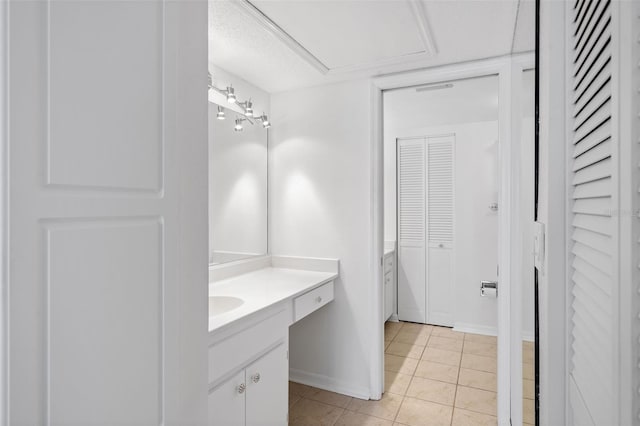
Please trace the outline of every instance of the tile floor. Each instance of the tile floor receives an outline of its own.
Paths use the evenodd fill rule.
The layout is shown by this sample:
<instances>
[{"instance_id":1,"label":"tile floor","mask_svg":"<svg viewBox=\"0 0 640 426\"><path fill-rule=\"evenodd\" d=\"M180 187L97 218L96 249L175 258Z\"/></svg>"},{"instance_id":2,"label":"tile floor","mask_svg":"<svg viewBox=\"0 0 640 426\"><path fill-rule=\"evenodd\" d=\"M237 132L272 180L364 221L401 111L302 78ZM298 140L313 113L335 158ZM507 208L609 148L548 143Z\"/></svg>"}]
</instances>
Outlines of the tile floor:
<instances>
[{"instance_id":1,"label":"tile floor","mask_svg":"<svg viewBox=\"0 0 640 426\"><path fill-rule=\"evenodd\" d=\"M471 426L496 424L496 337L455 332L448 328L420 324L386 322L385 327L385 392L381 401L366 401L290 382L290 425L319 425L380 426L403 425L414 426L433 425ZM533 399L533 343L523 342L523 401L525 424L534 424Z\"/></svg>"}]
</instances>

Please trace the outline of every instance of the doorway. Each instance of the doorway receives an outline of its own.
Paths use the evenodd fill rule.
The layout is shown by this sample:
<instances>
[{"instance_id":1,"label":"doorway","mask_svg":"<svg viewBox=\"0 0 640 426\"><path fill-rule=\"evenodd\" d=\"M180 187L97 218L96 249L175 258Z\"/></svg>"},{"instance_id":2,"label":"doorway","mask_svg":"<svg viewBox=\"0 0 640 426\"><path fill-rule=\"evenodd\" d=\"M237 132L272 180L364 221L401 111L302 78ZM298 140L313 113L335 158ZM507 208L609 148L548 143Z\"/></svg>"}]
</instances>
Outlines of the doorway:
<instances>
[{"instance_id":1,"label":"doorway","mask_svg":"<svg viewBox=\"0 0 640 426\"><path fill-rule=\"evenodd\" d=\"M384 157L387 152L384 148L385 129L383 125L384 109L383 92L393 90L445 84L476 78L494 76L498 82L497 169L497 201L498 243L497 255L498 263L505 266L498 271L502 285L498 287L499 298L493 300L496 305L494 312L497 327L494 332L496 366L495 375L496 386L494 414L498 423L522 422L522 320L522 288L507 284L519 281L529 259L524 255L522 234L529 227L522 215L522 173L520 164L522 160L521 132L522 128L520 107L522 71L533 67L533 54L524 54L496 58L414 72L402 75L381 77L373 81L374 101L374 140L375 144L374 169L378 188L377 195L383 197L388 186L381 176L385 166ZM382 309L374 316L379 319L380 332L376 334L373 344L380 350L380 361L372 375L381 392L385 389L385 365L392 357L385 357L384 315ZM378 208L374 213L374 240L377 244L376 254L382 257L383 247L390 246L385 239L385 223L388 219L383 199L378 201ZM445 130L435 133L424 132L398 136L421 138L426 141L431 136L440 136L453 133ZM453 329L434 328L429 336L444 337L437 334L456 333L454 320ZM472 340L475 335L486 336L490 331L486 329L481 332L466 330ZM480 291L480 283L474 282L476 296ZM383 306L383 292L379 291L380 306ZM416 364L423 360L424 349ZM454 270L465 265L453 265ZM510 141L503 145L498 141ZM473 343L490 344L486 341ZM454 397L453 412L456 407ZM398 327L392 324L386 327Z\"/></svg>"}]
</instances>

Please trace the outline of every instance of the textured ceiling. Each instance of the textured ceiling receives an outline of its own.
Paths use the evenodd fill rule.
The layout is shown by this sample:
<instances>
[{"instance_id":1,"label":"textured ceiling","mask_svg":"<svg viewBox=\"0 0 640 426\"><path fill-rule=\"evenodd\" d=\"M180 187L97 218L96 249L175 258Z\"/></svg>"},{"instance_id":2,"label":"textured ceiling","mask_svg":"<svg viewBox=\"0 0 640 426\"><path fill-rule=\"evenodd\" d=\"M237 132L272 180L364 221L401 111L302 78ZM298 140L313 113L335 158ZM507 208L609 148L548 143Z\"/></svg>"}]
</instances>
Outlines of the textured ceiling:
<instances>
[{"instance_id":1,"label":"textured ceiling","mask_svg":"<svg viewBox=\"0 0 640 426\"><path fill-rule=\"evenodd\" d=\"M415 7L406 0L255 0L252 4L310 53L321 61L330 70L326 74L321 72L265 27L240 4L243 0L211 0L209 6L209 61L224 69L271 93L339 81L496 56L533 49L533 17L532 0L511 0L415 0L424 12L424 20L416 19ZM419 22L425 23L437 50L436 55L426 54L419 30ZM345 67L354 68L349 72L340 71Z\"/></svg>"}]
</instances>

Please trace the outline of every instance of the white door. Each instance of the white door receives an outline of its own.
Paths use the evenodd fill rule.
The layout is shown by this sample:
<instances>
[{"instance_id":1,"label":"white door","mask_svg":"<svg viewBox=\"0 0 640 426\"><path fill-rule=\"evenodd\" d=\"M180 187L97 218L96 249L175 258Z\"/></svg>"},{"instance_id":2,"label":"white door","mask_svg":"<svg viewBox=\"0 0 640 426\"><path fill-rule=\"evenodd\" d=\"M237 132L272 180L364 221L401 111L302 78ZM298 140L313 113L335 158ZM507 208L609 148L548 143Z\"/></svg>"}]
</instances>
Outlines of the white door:
<instances>
[{"instance_id":1,"label":"white door","mask_svg":"<svg viewBox=\"0 0 640 426\"><path fill-rule=\"evenodd\" d=\"M243 370L222 384L210 393L208 398L209 426L245 426L245 413L246 391L247 386L245 374L245 370Z\"/></svg>"},{"instance_id":2,"label":"white door","mask_svg":"<svg viewBox=\"0 0 640 426\"><path fill-rule=\"evenodd\" d=\"M402 321L408 321L422 323L426 323L426 280L425 189L425 141L423 137L416 139L397 139L397 150L398 174L397 179L398 233L398 318Z\"/></svg>"},{"instance_id":3,"label":"white door","mask_svg":"<svg viewBox=\"0 0 640 426\"><path fill-rule=\"evenodd\" d=\"M453 245L454 201L453 197L454 177L453 163L455 135L446 136L411 139L399 139L397 143L398 173L398 234L399 238L398 269L398 316L400 320L448 326L453 326L453 296L454 278L453 269L454 249Z\"/></svg>"},{"instance_id":4,"label":"white door","mask_svg":"<svg viewBox=\"0 0 640 426\"><path fill-rule=\"evenodd\" d=\"M8 135L8 239L9 269L7 293L8 336L2 345L8 352L8 380L1 385L7 404L7 425L178 425L206 423L207 223L206 50L207 2L121 1L13 1L8 3L9 67L8 73L10 129Z\"/></svg>"},{"instance_id":5,"label":"white door","mask_svg":"<svg viewBox=\"0 0 640 426\"><path fill-rule=\"evenodd\" d=\"M289 365L287 357L287 344L281 344L268 353L246 369L247 390L246 403L246 424L253 426L275 426L287 424L288 404L288 383Z\"/></svg>"},{"instance_id":6,"label":"white door","mask_svg":"<svg viewBox=\"0 0 640 426\"><path fill-rule=\"evenodd\" d=\"M453 314L454 308L454 273L453 269L454 253L454 145L455 135L448 135L440 137L428 137L426 141L427 187L426 207L427 219L427 282L426 301L427 323L444 326L454 326Z\"/></svg>"}]
</instances>

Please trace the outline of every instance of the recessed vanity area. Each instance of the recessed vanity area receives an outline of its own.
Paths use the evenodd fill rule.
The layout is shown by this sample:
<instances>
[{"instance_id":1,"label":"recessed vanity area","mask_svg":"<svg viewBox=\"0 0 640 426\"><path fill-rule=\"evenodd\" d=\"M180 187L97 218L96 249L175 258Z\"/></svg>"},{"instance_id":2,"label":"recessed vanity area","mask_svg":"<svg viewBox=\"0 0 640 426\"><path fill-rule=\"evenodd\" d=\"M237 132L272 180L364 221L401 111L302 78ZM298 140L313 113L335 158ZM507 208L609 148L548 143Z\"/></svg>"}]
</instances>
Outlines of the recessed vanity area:
<instances>
[{"instance_id":1,"label":"recessed vanity area","mask_svg":"<svg viewBox=\"0 0 640 426\"><path fill-rule=\"evenodd\" d=\"M322 319L313 318L313 314L333 302L340 261L332 259L269 255L269 242L269 120L270 97L268 93L233 74L210 64L209 101L209 242L208 400L209 425L218 426L267 424L283 425L288 423L289 393L289 328L304 319L307 323Z\"/></svg>"},{"instance_id":2,"label":"recessed vanity area","mask_svg":"<svg viewBox=\"0 0 640 426\"><path fill-rule=\"evenodd\" d=\"M333 260L263 256L226 265L212 266L210 270L209 299L209 347L208 351L209 371L209 425L287 424L288 419L289 329L291 325L331 302L334 297L334 281L338 275L338 260Z\"/></svg>"}]
</instances>

